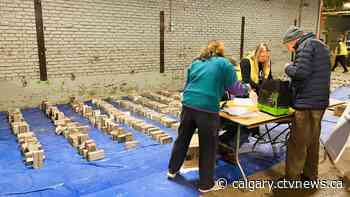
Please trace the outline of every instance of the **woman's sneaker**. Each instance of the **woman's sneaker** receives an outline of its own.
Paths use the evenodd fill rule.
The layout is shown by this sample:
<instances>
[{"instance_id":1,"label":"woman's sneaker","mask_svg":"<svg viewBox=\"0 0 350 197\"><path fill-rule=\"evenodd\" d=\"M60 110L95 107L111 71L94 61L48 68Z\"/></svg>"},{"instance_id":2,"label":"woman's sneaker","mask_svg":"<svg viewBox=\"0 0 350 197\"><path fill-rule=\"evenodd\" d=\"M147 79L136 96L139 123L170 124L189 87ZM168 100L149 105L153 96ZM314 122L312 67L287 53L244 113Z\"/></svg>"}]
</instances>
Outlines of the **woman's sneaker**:
<instances>
[{"instance_id":1,"label":"woman's sneaker","mask_svg":"<svg viewBox=\"0 0 350 197\"><path fill-rule=\"evenodd\" d=\"M207 193L213 191L217 191L222 190L226 188L226 186L220 185L216 180L215 183L213 187L209 189L204 190L202 189L198 189L200 193Z\"/></svg>"},{"instance_id":2,"label":"woman's sneaker","mask_svg":"<svg viewBox=\"0 0 350 197\"><path fill-rule=\"evenodd\" d=\"M170 173L169 170L167 174L168 179L172 179L176 178L176 176L180 173L178 172L174 173Z\"/></svg>"}]
</instances>

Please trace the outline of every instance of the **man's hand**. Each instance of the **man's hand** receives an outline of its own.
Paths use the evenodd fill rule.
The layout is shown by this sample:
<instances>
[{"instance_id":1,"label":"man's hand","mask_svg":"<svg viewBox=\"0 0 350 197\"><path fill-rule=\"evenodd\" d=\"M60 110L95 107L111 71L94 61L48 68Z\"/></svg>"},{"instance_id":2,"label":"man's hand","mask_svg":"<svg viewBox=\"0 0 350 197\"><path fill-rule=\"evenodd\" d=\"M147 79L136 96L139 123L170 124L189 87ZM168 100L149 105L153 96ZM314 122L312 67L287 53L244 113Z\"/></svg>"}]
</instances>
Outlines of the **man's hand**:
<instances>
[{"instance_id":1,"label":"man's hand","mask_svg":"<svg viewBox=\"0 0 350 197\"><path fill-rule=\"evenodd\" d=\"M291 66L291 63L287 63L284 65L284 69L285 71L290 64Z\"/></svg>"}]
</instances>

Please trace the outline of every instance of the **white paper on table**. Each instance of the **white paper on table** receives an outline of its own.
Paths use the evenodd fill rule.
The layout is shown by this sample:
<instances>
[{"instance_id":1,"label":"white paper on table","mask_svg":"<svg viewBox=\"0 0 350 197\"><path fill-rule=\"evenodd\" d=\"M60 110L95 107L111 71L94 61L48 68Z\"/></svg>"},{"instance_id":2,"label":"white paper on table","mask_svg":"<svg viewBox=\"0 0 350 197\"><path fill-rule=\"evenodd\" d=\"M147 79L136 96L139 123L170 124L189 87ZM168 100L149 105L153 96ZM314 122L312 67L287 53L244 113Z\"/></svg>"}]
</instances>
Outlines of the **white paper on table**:
<instances>
[{"instance_id":1,"label":"white paper on table","mask_svg":"<svg viewBox=\"0 0 350 197\"><path fill-rule=\"evenodd\" d=\"M234 98L233 100L236 105L247 106L253 106L257 104L250 98Z\"/></svg>"},{"instance_id":2,"label":"white paper on table","mask_svg":"<svg viewBox=\"0 0 350 197\"><path fill-rule=\"evenodd\" d=\"M350 138L350 105L348 105L346 109L342 115L337 122L337 123L331 135L327 141L325 143L325 147L332 160L336 163L340 158L344 151L347 146L349 146Z\"/></svg>"},{"instance_id":3,"label":"white paper on table","mask_svg":"<svg viewBox=\"0 0 350 197\"><path fill-rule=\"evenodd\" d=\"M249 117L253 116L257 116L257 113L252 111L251 111L245 107L227 107L229 108L224 108L223 111L231 115L236 116Z\"/></svg>"}]
</instances>

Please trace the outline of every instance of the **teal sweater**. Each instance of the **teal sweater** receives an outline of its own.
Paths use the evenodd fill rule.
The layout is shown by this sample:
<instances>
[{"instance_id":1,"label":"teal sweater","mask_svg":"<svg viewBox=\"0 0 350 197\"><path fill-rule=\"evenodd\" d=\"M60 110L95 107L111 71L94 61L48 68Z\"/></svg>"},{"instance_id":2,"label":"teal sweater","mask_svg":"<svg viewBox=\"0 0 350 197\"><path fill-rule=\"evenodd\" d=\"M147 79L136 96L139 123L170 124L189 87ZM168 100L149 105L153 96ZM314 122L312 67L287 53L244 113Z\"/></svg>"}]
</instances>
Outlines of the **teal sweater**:
<instances>
[{"instance_id":1,"label":"teal sweater","mask_svg":"<svg viewBox=\"0 0 350 197\"><path fill-rule=\"evenodd\" d=\"M223 95L225 90L233 85L236 80L236 76L233 65L224 57L212 57L205 61L199 60L193 61L190 67L187 72L187 81L184 89L182 102L184 106L190 107L201 110L212 112L219 112L219 103Z\"/></svg>"}]
</instances>

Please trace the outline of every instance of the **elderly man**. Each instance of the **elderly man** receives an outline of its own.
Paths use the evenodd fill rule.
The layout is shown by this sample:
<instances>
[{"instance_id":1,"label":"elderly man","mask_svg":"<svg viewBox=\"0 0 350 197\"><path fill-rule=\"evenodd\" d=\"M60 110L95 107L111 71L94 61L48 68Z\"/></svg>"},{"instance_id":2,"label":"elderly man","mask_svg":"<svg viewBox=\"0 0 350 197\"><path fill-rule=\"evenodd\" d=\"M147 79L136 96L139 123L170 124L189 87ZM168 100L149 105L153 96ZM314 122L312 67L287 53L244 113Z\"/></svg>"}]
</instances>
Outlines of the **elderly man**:
<instances>
[{"instance_id":1,"label":"elderly man","mask_svg":"<svg viewBox=\"0 0 350 197\"><path fill-rule=\"evenodd\" d=\"M313 33L305 33L297 27L293 26L288 29L283 38L283 42L290 52L295 52L295 58L293 62L285 65L285 72L291 79L291 87L293 94L293 108L296 110L293 125L288 143L286 165L286 178L293 180L316 180L318 176L319 144L322 117L329 104L330 78L331 70L329 49L319 39L318 41Z\"/></svg>"}]
</instances>

